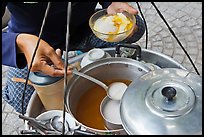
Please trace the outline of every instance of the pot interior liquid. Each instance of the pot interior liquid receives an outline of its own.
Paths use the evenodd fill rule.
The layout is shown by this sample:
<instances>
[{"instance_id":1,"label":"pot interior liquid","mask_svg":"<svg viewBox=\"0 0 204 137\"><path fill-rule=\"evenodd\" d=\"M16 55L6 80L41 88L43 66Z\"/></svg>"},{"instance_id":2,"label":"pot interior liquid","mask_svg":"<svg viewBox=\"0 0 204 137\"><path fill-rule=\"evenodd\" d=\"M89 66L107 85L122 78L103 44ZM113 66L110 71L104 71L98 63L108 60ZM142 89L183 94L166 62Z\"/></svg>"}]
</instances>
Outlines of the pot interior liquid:
<instances>
[{"instance_id":1,"label":"pot interior liquid","mask_svg":"<svg viewBox=\"0 0 204 137\"><path fill-rule=\"evenodd\" d=\"M106 130L105 125L103 118L100 113L100 105L104 97L107 95L105 90L101 87L97 85L95 85L92 87L83 94L80 99L77 105L76 115L76 119L81 123L86 126L89 127L96 129L102 130ZM102 81L107 85L109 85L114 82L122 82L126 84L127 85L128 85L132 82L129 80L116 79L112 80Z\"/></svg>"}]
</instances>

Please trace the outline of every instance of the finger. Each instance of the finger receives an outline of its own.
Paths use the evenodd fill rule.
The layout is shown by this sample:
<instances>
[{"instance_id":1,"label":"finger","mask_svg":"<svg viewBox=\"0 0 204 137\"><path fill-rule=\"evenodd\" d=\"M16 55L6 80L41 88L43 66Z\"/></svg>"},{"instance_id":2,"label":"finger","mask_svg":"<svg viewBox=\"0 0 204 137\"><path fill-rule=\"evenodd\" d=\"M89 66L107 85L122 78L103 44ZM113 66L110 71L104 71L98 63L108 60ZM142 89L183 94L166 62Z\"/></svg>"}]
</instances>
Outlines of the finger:
<instances>
[{"instance_id":1,"label":"finger","mask_svg":"<svg viewBox=\"0 0 204 137\"><path fill-rule=\"evenodd\" d=\"M117 13L117 11L116 10L112 8L108 8L107 11L108 14L113 15Z\"/></svg>"},{"instance_id":2,"label":"finger","mask_svg":"<svg viewBox=\"0 0 204 137\"><path fill-rule=\"evenodd\" d=\"M44 68L40 70L41 72L47 75L55 77L59 76L63 76L64 74L64 69L57 69L52 66L51 66L47 64L45 64L45 66L44 64L42 68Z\"/></svg>"},{"instance_id":3,"label":"finger","mask_svg":"<svg viewBox=\"0 0 204 137\"><path fill-rule=\"evenodd\" d=\"M71 74L74 67L76 67L76 64L75 66L76 63L69 65L67 68L67 74ZM50 66L53 67L55 70L56 71L60 70L58 69L53 65ZM64 75L65 70L64 69L60 72L63 72Z\"/></svg>"},{"instance_id":4,"label":"finger","mask_svg":"<svg viewBox=\"0 0 204 137\"><path fill-rule=\"evenodd\" d=\"M64 69L61 70L56 68L52 66L47 65L49 66L44 66L44 68L46 68L41 71L46 74L54 77L59 76L63 76L65 71ZM66 73L67 71L67 74L72 74L72 71L69 69L67 69Z\"/></svg>"},{"instance_id":5,"label":"finger","mask_svg":"<svg viewBox=\"0 0 204 137\"><path fill-rule=\"evenodd\" d=\"M128 12L128 13L136 15L137 13L138 15L138 11L127 3L123 3L123 5L122 3L120 9L121 9Z\"/></svg>"},{"instance_id":6,"label":"finger","mask_svg":"<svg viewBox=\"0 0 204 137\"><path fill-rule=\"evenodd\" d=\"M61 58L61 56L60 58L54 50L50 50L47 54L47 56L52 62L55 67L59 69L64 69L64 64ZM59 52L58 50L57 52Z\"/></svg>"},{"instance_id":7,"label":"finger","mask_svg":"<svg viewBox=\"0 0 204 137\"><path fill-rule=\"evenodd\" d=\"M56 49L56 53L61 59L62 53L61 55L61 50L60 49Z\"/></svg>"}]
</instances>

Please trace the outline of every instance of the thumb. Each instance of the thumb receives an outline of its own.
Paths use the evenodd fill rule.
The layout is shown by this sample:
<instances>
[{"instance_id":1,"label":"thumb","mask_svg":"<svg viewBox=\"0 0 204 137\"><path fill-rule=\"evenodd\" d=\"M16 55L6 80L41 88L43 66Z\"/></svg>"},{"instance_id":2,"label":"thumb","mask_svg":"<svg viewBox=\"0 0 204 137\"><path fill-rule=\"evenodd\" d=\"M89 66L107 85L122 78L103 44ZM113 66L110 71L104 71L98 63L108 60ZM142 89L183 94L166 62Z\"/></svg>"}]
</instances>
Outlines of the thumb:
<instances>
[{"instance_id":1,"label":"thumb","mask_svg":"<svg viewBox=\"0 0 204 137\"><path fill-rule=\"evenodd\" d=\"M129 13L130 14L134 14L134 15L138 14L138 11L127 3L125 2L112 2L112 3L107 9L108 14L115 14L119 12L124 12L125 11Z\"/></svg>"}]
</instances>

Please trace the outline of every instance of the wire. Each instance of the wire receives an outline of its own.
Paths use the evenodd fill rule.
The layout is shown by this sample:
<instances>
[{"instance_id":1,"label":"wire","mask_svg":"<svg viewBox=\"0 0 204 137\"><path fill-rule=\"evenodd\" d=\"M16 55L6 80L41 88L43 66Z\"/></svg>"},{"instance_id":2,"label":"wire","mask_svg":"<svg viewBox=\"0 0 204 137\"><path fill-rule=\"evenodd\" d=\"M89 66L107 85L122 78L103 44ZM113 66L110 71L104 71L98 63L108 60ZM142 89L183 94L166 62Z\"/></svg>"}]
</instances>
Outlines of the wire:
<instances>
[{"instance_id":1,"label":"wire","mask_svg":"<svg viewBox=\"0 0 204 137\"><path fill-rule=\"evenodd\" d=\"M68 62L68 58L69 42L69 26L71 15L71 2L68 2L67 9L67 25L66 40L66 47L65 62L65 67L64 82L64 93L66 92L67 82L67 74ZM65 101L66 99L64 94L64 102L63 117L63 122L62 135L66 134L65 133L65 103L66 103Z\"/></svg>"},{"instance_id":2,"label":"wire","mask_svg":"<svg viewBox=\"0 0 204 137\"><path fill-rule=\"evenodd\" d=\"M24 115L24 108L23 110L24 103L25 93L28 82L30 71L31 70L34 59L39 45L42 33L45 23L45 21L47 17L48 12L50 8L50 3L49 1L45 12L45 13L41 27L40 32L38 38L38 39L34 53L32 57L31 63L29 69L28 68L28 73L26 79L25 86L24 84L24 89L22 97L22 115Z\"/></svg>"},{"instance_id":3,"label":"wire","mask_svg":"<svg viewBox=\"0 0 204 137\"><path fill-rule=\"evenodd\" d=\"M137 5L141 15L143 19L146 30L146 44L145 48L147 49L148 41L148 30L147 26L146 21L142 12L141 8L139 4L139 2L136 2Z\"/></svg>"},{"instance_id":4,"label":"wire","mask_svg":"<svg viewBox=\"0 0 204 137\"><path fill-rule=\"evenodd\" d=\"M174 32L168 24L167 22L159 10L154 3L155 2L151 2L154 7L161 18L167 26L169 30L178 43L179 45L182 49L190 61L194 68L197 74L200 75L195 65L189 55L185 49L182 45L180 41L178 39Z\"/></svg>"}]
</instances>

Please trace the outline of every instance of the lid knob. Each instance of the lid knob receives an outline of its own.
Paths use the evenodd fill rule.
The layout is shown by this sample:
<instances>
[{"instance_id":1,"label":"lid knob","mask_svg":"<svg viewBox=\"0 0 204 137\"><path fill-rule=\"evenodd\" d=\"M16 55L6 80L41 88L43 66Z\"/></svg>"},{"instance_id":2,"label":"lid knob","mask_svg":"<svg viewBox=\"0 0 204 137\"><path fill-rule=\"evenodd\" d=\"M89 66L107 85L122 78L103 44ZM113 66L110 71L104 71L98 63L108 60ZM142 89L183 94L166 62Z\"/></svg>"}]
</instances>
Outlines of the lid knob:
<instances>
[{"instance_id":1,"label":"lid knob","mask_svg":"<svg viewBox=\"0 0 204 137\"><path fill-rule=\"evenodd\" d=\"M173 99L173 98L176 94L176 89L172 87L164 87L161 92L162 92L162 95L167 98L168 101Z\"/></svg>"}]
</instances>

